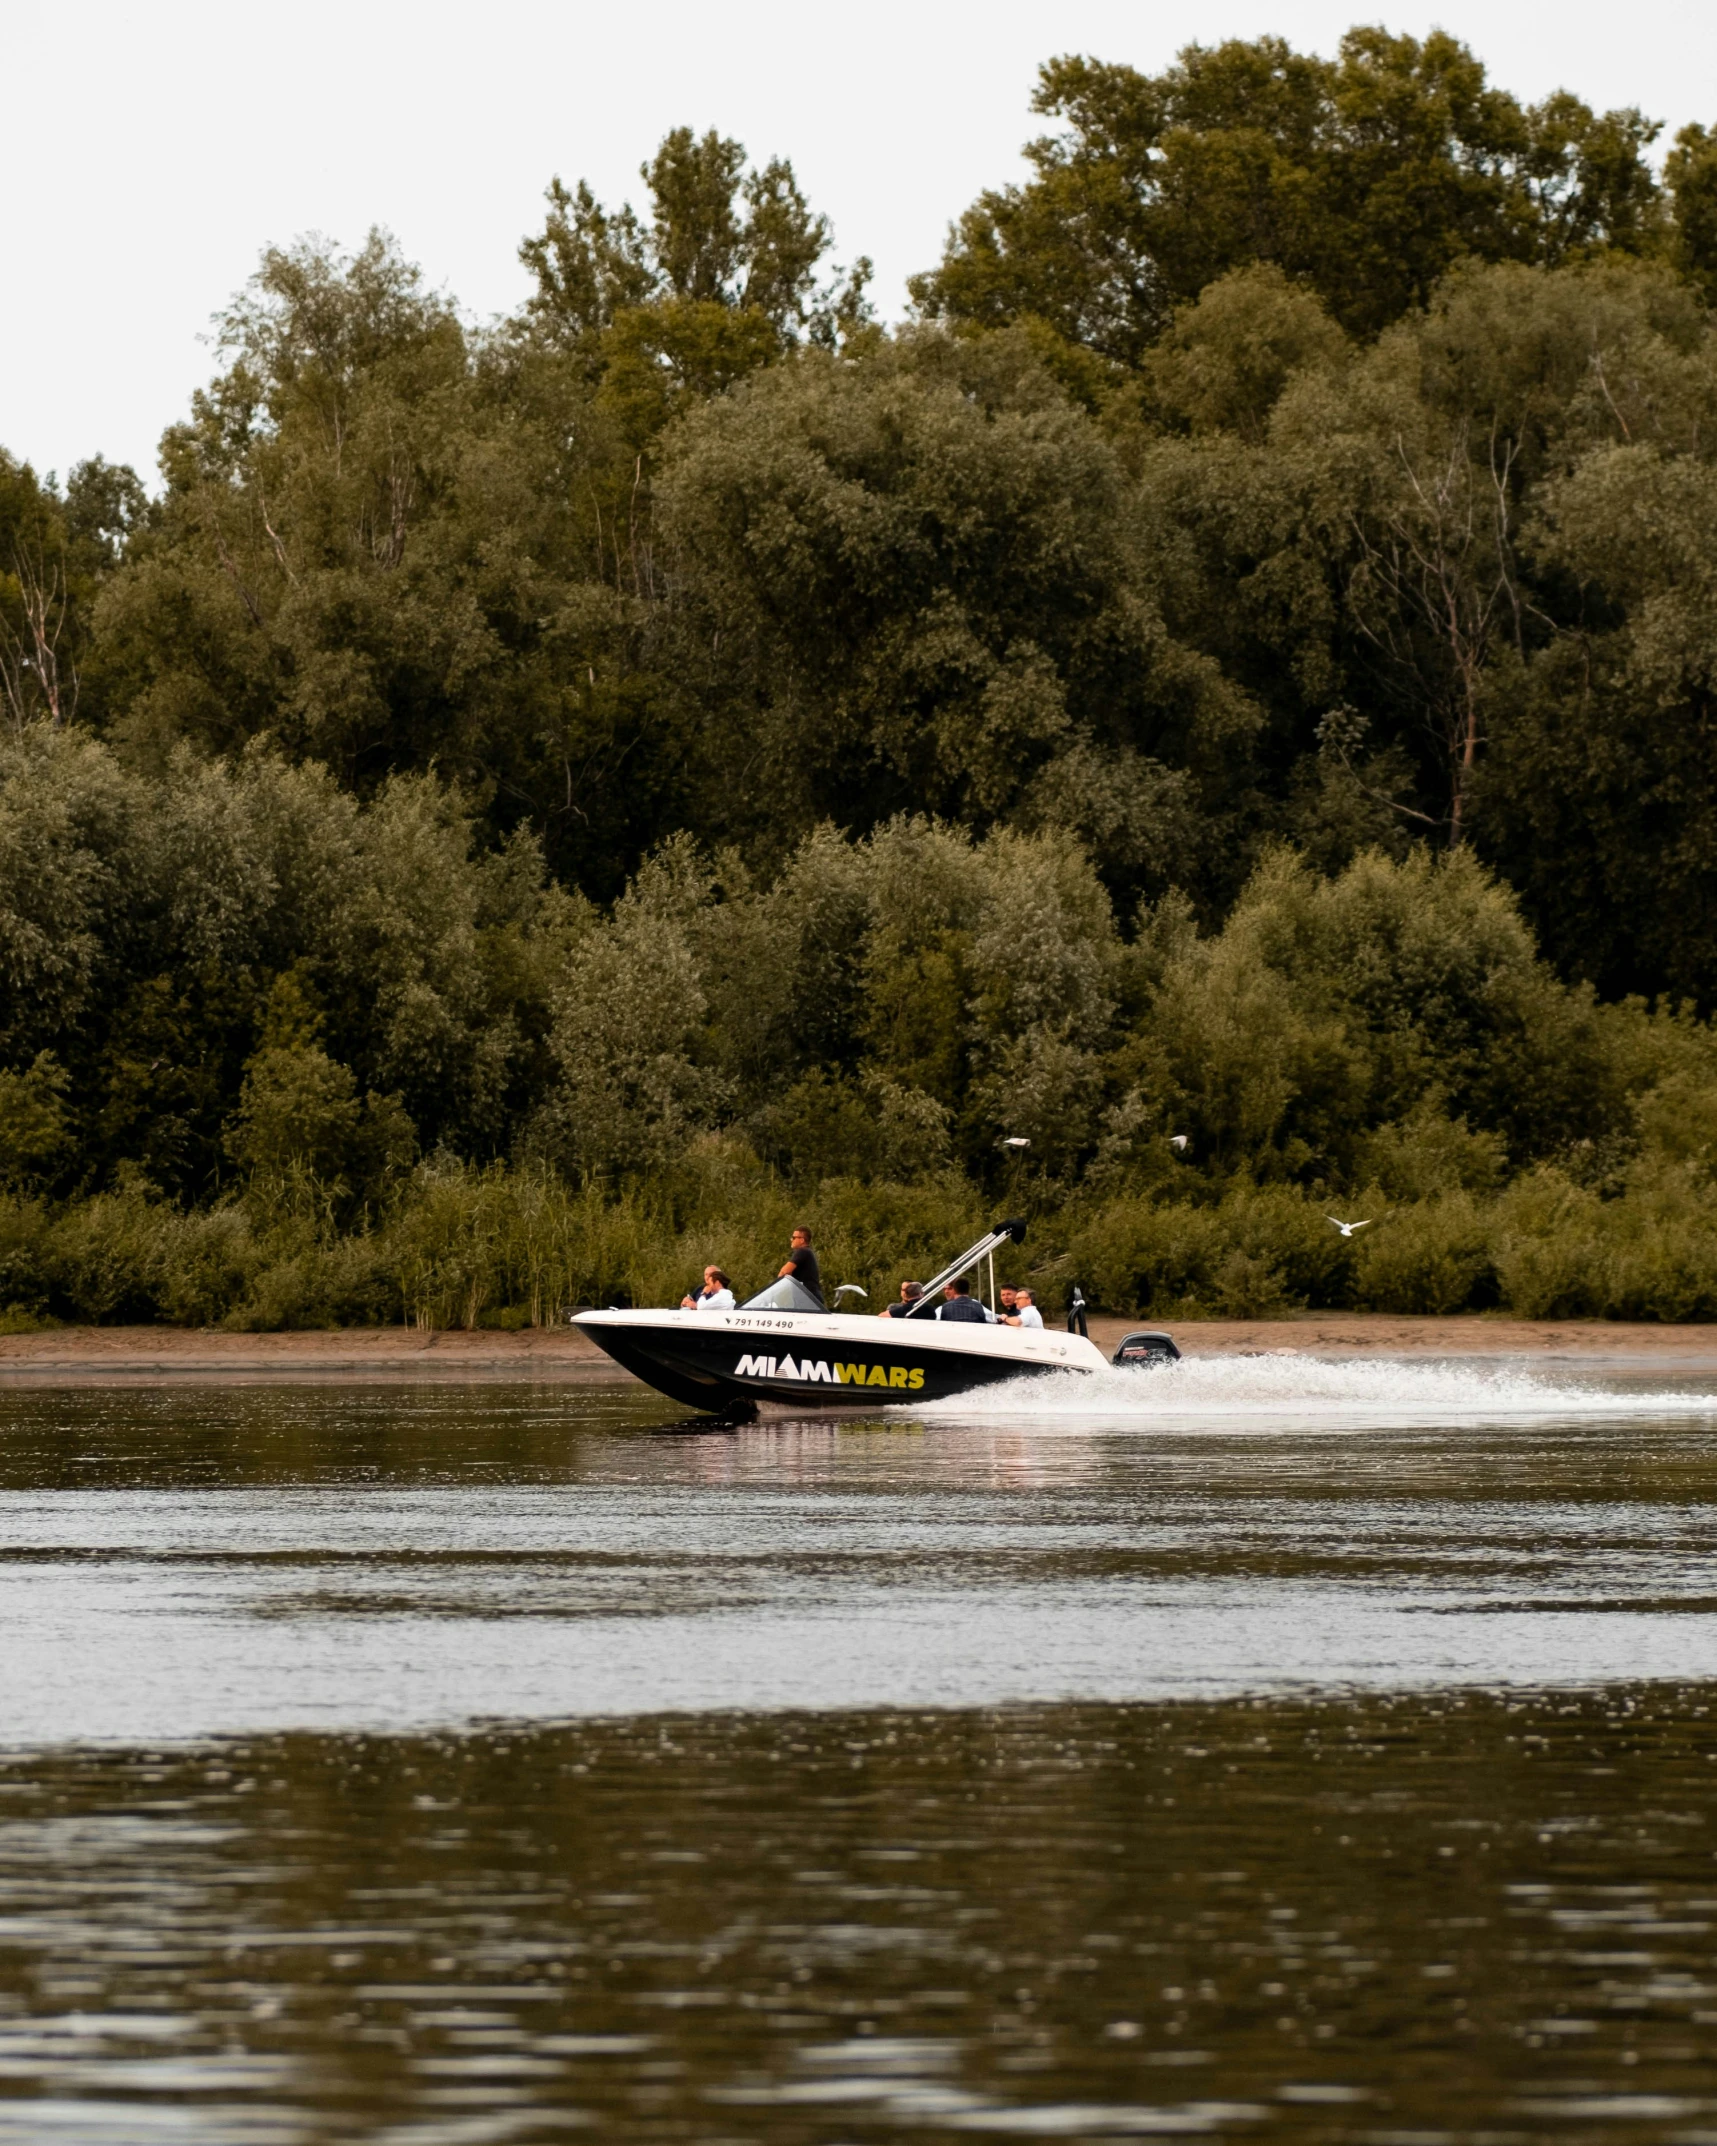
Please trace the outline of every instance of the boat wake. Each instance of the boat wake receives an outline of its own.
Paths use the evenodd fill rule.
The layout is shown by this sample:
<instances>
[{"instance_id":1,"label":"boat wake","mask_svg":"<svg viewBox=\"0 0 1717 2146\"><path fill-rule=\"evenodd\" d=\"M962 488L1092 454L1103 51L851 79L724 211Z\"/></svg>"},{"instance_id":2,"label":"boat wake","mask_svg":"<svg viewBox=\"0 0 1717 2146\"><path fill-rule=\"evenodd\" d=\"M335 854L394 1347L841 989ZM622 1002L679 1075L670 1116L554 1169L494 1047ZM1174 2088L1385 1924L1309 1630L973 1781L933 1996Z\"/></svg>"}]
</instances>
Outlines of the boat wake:
<instances>
[{"instance_id":1,"label":"boat wake","mask_svg":"<svg viewBox=\"0 0 1717 2146\"><path fill-rule=\"evenodd\" d=\"M1077 1423L1112 1422L1156 1428L1270 1429L1282 1425L1339 1428L1485 1422L1717 1416L1717 1394L1639 1375L1537 1371L1515 1364L1431 1363L1393 1359L1326 1360L1287 1353L1189 1359L1148 1369L1023 1380L914 1408L913 1415L935 1420Z\"/></svg>"}]
</instances>

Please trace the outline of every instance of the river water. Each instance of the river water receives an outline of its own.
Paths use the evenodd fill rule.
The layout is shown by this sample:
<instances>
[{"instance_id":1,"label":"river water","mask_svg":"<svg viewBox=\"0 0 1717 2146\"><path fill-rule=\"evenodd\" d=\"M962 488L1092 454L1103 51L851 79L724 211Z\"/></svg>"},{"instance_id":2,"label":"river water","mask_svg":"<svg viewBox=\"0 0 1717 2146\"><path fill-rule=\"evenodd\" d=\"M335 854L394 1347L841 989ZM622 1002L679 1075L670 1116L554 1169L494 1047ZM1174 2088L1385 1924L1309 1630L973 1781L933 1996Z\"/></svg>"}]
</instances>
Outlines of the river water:
<instances>
[{"instance_id":1,"label":"river water","mask_svg":"<svg viewBox=\"0 0 1717 2146\"><path fill-rule=\"evenodd\" d=\"M840 1421L786 1421L702 1434L635 1388L225 1385L0 1392L0 2140L262 2142L606 2139L809 2146L962 2138L1343 2140L1385 2146L1540 2139L1717 2140L1717 1397L1673 1379L1254 1358Z\"/></svg>"}]
</instances>

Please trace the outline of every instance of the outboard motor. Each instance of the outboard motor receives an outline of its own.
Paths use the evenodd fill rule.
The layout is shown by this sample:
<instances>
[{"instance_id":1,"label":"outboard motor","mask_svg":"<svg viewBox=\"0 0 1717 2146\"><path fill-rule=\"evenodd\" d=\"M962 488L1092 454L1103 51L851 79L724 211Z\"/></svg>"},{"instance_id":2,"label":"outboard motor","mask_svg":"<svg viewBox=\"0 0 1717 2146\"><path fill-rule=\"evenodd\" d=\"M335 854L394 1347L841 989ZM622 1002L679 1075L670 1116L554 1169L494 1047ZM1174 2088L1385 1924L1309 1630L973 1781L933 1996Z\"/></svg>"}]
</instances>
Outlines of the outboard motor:
<instances>
[{"instance_id":1,"label":"outboard motor","mask_svg":"<svg viewBox=\"0 0 1717 2146\"><path fill-rule=\"evenodd\" d=\"M1170 1334L1162 1330L1138 1330L1124 1336L1111 1361L1115 1366L1150 1367L1179 1360L1181 1353Z\"/></svg>"}]
</instances>

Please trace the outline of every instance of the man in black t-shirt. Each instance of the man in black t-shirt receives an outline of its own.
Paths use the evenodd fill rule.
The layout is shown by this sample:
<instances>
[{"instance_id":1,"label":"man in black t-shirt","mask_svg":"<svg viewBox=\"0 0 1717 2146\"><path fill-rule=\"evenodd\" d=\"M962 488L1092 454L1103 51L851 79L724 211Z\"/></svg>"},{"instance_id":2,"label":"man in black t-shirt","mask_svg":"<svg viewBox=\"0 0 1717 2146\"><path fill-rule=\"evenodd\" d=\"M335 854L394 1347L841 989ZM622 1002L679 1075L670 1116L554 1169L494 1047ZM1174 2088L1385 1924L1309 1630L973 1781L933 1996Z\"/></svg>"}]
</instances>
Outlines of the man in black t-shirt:
<instances>
[{"instance_id":1,"label":"man in black t-shirt","mask_svg":"<svg viewBox=\"0 0 1717 2146\"><path fill-rule=\"evenodd\" d=\"M791 1251L779 1272L779 1278L793 1278L823 1307L818 1257L812 1248L809 1231L800 1225L791 1232Z\"/></svg>"}]
</instances>

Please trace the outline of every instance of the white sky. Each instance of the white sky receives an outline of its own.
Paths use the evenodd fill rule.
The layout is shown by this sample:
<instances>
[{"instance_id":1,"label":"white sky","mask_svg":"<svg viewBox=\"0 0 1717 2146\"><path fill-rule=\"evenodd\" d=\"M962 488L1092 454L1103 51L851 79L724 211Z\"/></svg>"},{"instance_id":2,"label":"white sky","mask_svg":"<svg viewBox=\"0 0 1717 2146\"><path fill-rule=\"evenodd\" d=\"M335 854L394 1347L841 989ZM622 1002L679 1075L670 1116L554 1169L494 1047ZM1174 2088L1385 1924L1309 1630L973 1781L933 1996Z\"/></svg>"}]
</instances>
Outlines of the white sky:
<instances>
[{"instance_id":1,"label":"white sky","mask_svg":"<svg viewBox=\"0 0 1717 2146\"><path fill-rule=\"evenodd\" d=\"M536 224L549 176L588 177L602 199L641 195L636 168L671 125L714 126L743 140L754 158L789 156L812 203L834 221L838 259L872 255L880 311L897 316L907 274L936 260L946 224L982 188L1017 176L1037 62L1073 50L1157 70L1187 41L1277 32L1302 49L1329 50L1354 19L1419 33L1440 24L1473 45L1496 82L1531 100L1564 85L1595 105L1637 104L1669 126L1717 118L1717 9L1707 0L1636 0L1623 12L1594 0L1454 0L1371 15L1360 0L1202 0L1195 6L1068 0L1053 8L1014 1L880 0L835 11L779 0L654 0L649 9L575 0L488 0L486 7L310 0L283 12L196 0L65 0L9 14L7 113L0 135L8 313L0 339L0 444L47 471L100 451L153 477L156 439L210 369L208 318L250 275L262 247L317 229L351 245L379 221L430 276L481 317L510 308L525 290L515 245Z\"/></svg>"}]
</instances>

